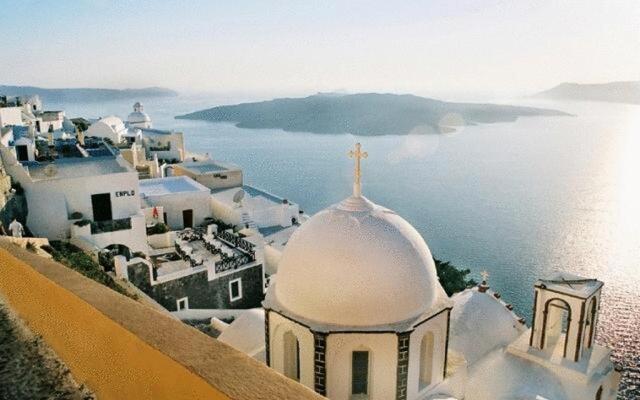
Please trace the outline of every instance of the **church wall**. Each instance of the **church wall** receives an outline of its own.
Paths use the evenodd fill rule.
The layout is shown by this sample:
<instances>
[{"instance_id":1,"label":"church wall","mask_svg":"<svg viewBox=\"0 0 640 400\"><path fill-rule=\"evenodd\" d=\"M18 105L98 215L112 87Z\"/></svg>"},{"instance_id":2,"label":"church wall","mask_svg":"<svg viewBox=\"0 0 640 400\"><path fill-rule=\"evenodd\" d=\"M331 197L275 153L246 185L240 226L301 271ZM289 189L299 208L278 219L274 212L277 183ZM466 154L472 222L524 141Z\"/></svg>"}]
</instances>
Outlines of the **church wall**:
<instances>
[{"instance_id":1,"label":"church wall","mask_svg":"<svg viewBox=\"0 0 640 400\"><path fill-rule=\"evenodd\" d=\"M421 391L419 389L419 380L421 356L421 346L423 337L429 332L433 333L433 352L431 386L442 381L444 372L446 354L447 336L448 311L444 311L431 319L421 324L411 333L409 363L409 372L407 394L408 392L408 399L413 399L417 397L419 393L426 392L427 387Z\"/></svg>"},{"instance_id":2,"label":"church wall","mask_svg":"<svg viewBox=\"0 0 640 400\"><path fill-rule=\"evenodd\" d=\"M398 345L398 338L396 333L330 333L327 337L326 351L327 397L333 400L346 400L351 398L351 368L353 351L366 350L370 351L369 368L369 400L387 400L396 398L397 359Z\"/></svg>"},{"instance_id":3,"label":"church wall","mask_svg":"<svg viewBox=\"0 0 640 400\"><path fill-rule=\"evenodd\" d=\"M314 337L311 331L306 327L286 318L275 312L269 312L269 325L270 329L269 340L270 366L280 373L284 373L284 334L290 331L295 335L299 342L300 354L300 383L308 387L313 390L315 381L314 378L314 368L315 348Z\"/></svg>"},{"instance_id":4,"label":"church wall","mask_svg":"<svg viewBox=\"0 0 640 400\"><path fill-rule=\"evenodd\" d=\"M566 349L566 359L574 361L577 347L579 342L581 346L586 336L585 324L588 300L572 296L564 295L544 289L536 288L537 293L536 302L536 311L534 316L533 337L532 346L539 348L542 344L543 333L545 328L544 317L545 306L549 300L556 299L560 299L566 301L571 309L571 320L568 326L568 339ZM549 348L549 329L544 335L545 337L545 349ZM547 328L552 317L557 310L550 310L547 320ZM557 305L561 302L555 302ZM565 345L563 343L558 345Z\"/></svg>"}]
</instances>

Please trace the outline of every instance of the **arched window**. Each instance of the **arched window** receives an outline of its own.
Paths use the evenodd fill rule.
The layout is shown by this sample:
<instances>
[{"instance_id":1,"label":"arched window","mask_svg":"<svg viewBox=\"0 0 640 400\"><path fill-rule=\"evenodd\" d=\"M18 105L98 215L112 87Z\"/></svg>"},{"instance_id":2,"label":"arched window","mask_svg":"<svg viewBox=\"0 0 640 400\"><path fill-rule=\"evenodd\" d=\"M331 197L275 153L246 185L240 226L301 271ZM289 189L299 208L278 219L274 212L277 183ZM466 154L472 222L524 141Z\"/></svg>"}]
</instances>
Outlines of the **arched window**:
<instances>
[{"instance_id":1,"label":"arched window","mask_svg":"<svg viewBox=\"0 0 640 400\"><path fill-rule=\"evenodd\" d=\"M287 331L283 336L284 356L284 375L299 382L300 380L300 348L298 339L291 331Z\"/></svg>"},{"instance_id":2,"label":"arched window","mask_svg":"<svg viewBox=\"0 0 640 400\"><path fill-rule=\"evenodd\" d=\"M571 319L571 309L569 304L564 300L558 298L554 298L547 301L544 308L543 330L542 335L541 348L555 348L559 341L562 340L563 346L563 357L567 357L567 349Z\"/></svg>"},{"instance_id":3,"label":"arched window","mask_svg":"<svg viewBox=\"0 0 640 400\"><path fill-rule=\"evenodd\" d=\"M427 332L422 339L420 347L420 364L419 387L419 391L431 384L432 380L434 348L434 336L432 332Z\"/></svg>"},{"instance_id":4,"label":"arched window","mask_svg":"<svg viewBox=\"0 0 640 400\"><path fill-rule=\"evenodd\" d=\"M602 400L603 388L604 387L600 386L597 391L596 393L595 400Z\"/></svg>"},{"instance_id":5,"label":"arched window","mask_svg":"<svg viewBox=\"0 0 640 400\"><path fill-rule=\"evenodd\" d=\"M368 394L369 378L369 351L352 351L352 395L362 395L366 396Z\"/></svg>"}]
</instances>

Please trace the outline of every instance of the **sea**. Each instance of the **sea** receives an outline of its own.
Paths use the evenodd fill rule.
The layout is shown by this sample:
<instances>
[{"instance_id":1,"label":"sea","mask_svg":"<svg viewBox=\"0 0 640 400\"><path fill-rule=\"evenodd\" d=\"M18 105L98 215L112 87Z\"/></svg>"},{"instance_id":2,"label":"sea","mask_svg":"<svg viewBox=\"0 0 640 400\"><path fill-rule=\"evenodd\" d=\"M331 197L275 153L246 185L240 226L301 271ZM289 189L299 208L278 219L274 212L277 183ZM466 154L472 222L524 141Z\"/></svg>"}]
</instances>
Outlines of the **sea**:
<instances>
[{"instance_id":1,"label":"sea","mask_svg":"<svg viewBox=\"0 0 640 400\"><path fill-rule=\"evenodd\" d=\"M250 96L201 95L125 100L100 103L47 103L45 109L65 109L68 116L92 118L114 114L124 119L131 111L134 100L142 101L156 128L183 131L189 151L237 164L243 168L246 182L298 203L306 213L312 214L343 199L351 193L353 161L346 155L357 141L369 155L362 163L364 195L373 201L394 210L408 221L422 234L435 257L471 270L471 277L480 281L480 271L489 271L488 284L513 305L516 312L531 321L534 280L546 277L555 271L567 271L605 282L596 341L613 349L613 360L624 368L620 399L640 399L640 105L519 99L492 99L496 102L558 109L574 115L559 117L525 117L513 122L466 126L448 134L425 134L419 129L409 135L355 136L349 134L325 135L269 129L256 130L239 128L230 123L178 120L174 116L214 106L258 99Z\"/></svg>"}]
</instances>

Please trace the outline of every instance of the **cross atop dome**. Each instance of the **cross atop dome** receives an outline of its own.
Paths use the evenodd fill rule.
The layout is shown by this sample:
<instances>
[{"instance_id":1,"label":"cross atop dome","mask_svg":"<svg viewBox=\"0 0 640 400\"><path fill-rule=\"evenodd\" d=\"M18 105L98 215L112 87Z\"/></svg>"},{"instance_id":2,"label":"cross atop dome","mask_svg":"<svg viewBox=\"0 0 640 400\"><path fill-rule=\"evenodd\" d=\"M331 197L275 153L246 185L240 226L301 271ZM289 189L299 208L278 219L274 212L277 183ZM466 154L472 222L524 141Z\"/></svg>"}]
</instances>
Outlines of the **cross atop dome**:
<instances>
[{"instance_id":1,"label":"cross atop dome","mask_svg":"<svg viewBox=\"0 0 640 400\"><path fill-rule=\"evenodd\" d=\"M362 197L361 184L361 159L368 158L368 153L361 151L361 144L356 142L355 146L355 150L349 151L348 155L355 160L354 171L354 176L353 197Z\"/></svg>"},{"instance_id":2,"label":"cross atop dome","mask_svg":"<svg viewBox=\"0 0 640 400\"><path fill-rule=\"evenodd\" d=\"M478 290L482 293L486 292L489 288L489 286L487 282L490 274L485 270L480 273L480 274L482 278L482 282L478 285Z\"/></svg>"}]
</instances>

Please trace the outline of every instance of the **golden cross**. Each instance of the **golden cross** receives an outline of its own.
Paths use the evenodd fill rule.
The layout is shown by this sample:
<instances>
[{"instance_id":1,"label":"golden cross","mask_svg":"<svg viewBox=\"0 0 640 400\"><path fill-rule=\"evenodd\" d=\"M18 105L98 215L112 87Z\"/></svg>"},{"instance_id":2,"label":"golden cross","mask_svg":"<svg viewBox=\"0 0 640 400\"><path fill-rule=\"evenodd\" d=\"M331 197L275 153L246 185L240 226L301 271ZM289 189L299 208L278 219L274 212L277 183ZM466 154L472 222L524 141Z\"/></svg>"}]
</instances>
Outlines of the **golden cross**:
<instances>
[{"instance_id":1,"label":"golden cross","mask_svg":"<svg viewBox=\"0 0 640 400\"><path fill-rule=\"evenodd\" d=\"M489 276L489 273L485 270L480 273L481 277L482 275L483 281L484 282L486 282Z\"/></svg>"},{"instance_id":2,"label":"golden cross","mask_svg":"<svg viewBox=\"0 0 640 400\"><path fill-rule=\"evenodd\" d=\"M348 154L350 158L355 158L354 179L353 195L356 197L361 197L361 159L368 158L368 153L361 151L361 144L356 142L355 146L355 150L351 150Z\"/></svg>"}]
</instances>

